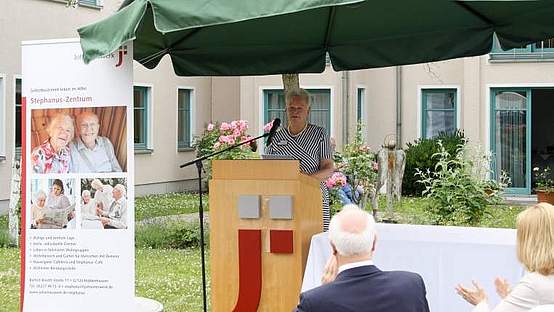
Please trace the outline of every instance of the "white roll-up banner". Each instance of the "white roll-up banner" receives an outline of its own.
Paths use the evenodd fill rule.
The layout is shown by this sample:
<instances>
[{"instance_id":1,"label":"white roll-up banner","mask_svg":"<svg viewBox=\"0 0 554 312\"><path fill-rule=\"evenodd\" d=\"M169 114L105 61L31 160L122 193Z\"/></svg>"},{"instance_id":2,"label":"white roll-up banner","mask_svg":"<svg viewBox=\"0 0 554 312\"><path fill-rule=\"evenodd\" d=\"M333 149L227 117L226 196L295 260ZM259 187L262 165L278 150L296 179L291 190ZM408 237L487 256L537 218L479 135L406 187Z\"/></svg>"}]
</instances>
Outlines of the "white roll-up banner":
<instances>
[{"instance_id":1,"label":"white roll-up banner","mask_svg":"<svg viewBox=\"0 0 554 312\"><path fill-rule=\"evenodd\" d=\"M21 273L21 310L47 312L81 311L134 311L135 251L134 247L133 68L131 43L123 46L117 51L85 65L78 39L22 42L22 214Z\"/></svg>"}]
</instances>

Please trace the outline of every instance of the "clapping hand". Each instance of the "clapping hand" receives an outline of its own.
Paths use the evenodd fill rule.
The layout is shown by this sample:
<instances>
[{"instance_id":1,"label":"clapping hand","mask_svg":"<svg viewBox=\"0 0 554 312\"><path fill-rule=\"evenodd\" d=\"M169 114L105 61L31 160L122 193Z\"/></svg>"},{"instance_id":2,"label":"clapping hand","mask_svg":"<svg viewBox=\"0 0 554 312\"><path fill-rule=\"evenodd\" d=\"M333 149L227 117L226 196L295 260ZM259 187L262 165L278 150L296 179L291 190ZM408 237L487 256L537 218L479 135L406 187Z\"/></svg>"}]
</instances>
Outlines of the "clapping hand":
<instances>
[{"instance_id":1,"label":"clapping hand","mask_svg":"<svg viewBox=\"0 0 554 312\"><path fill-rule=\"evenodd\" d=\"M486 301L487 298L484 290L476 281L472 281L473 285L474 285L475 289L467 288L460 284L457 285L456 289L457 293L461 296L468 302L473 305L476 305L483 301Z\"/></svg>"},{"instance_id":2,"label":"clapping hand","mask_svg":"<svg viewBox=\"0 0 554 312\"><path fill-rule=\"evenodd\" d=\"M331 282L334 281L337 275L338 269L337 259L335 255L331 255L326 264L325 267L323 275L321 279L322 284L326 284Z\"/></svg>"},{"instance_id":3,"label":"clapping hand","mask_svg":"<svg viewBox=\"0 0 554 312\"><path fill-rule=\"evenodd\" d=\"M510 286L506 279L505 279L501 277L497 277L494 282L495 284L497 294L501 297L500 298L504 299L510 292L511 291Z\"/></svg>"}]
</instances>

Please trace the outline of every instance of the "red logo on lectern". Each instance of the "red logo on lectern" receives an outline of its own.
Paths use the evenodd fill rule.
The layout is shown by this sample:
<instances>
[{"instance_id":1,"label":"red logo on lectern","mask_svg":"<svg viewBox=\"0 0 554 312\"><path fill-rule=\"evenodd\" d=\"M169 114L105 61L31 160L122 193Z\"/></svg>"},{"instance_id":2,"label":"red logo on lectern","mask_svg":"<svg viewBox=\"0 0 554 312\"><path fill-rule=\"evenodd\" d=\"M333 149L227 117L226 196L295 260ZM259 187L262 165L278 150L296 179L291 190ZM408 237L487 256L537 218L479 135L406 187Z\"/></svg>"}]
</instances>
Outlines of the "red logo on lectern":
<instances>
[{"instance_id":1,"label":"red logo on lectern","mask_svg":"<svg viewBox=\"0 0 554 312\"><path fill-rule=\"evenodd\" d=\"M238 229L238 236L239 260L239 287L238 300L232 312L242 312L257 311L261 295L262 283L262 242L260 229ZM293 253L293 230L270 230L270 253L285 254L289 254Z\"/></svg>"}]
</instances>

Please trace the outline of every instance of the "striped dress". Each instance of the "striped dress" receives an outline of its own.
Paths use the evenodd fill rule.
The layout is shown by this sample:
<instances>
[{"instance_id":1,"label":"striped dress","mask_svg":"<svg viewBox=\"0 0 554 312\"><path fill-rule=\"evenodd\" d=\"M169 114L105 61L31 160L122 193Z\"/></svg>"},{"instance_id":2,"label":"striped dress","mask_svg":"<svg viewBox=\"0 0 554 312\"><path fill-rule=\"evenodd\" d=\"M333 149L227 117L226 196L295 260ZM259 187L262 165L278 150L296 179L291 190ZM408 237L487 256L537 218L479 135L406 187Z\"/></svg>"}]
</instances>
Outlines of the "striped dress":
<instances>
[{"instance_id":1,"label":"striped dress","mask_svg":"<svg viewBox=\"0 0 554 312\"><path fill-rule=\"evenodd\" d=\"M320 161L326 159L330 159L332 157L329 138L324 128L309 123L306 128L298 134L293 136L285 127L276 132L272 142L264 151L268 154L283 155L290 156L296 159L300 160L300 172L307 174L312 174L319 171ZM329 191L324 182L320 182L322 194L323 220L323 230L327 231L330 219L329 208Z\"/></svg>"}]
</instances>

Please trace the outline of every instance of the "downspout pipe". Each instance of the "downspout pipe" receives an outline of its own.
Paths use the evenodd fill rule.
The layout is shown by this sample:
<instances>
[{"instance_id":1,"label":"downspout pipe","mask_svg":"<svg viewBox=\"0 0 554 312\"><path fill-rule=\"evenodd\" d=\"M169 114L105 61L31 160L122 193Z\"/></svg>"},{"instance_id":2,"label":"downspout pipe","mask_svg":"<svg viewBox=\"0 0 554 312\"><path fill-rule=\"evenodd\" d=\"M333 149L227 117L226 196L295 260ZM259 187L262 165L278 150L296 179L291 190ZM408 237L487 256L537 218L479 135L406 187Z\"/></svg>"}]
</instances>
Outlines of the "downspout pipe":
<instances>
[{"instance_id":1,"label":"downspout pipe","mask_svg":"<svg viewBox=\"0 0 554 312\"><path fill-rule=\"evenodd\" d=\"M342 141L343 146L348 143L349 143L350 117L349 103L350 99L350 71L342 71L342 81L341 86L342 92L342 133L343 143Z\"/></svg>"},{"instance_id":2,"label":"downspout pipe","mask_svg":"<svg viewBox=\"0 0 554 312\"><path fill-rule=\"evenodd\" d=\"M403 147L402 140L402 83L402 66L395 66L396 72L395 78L396 82L396 145L399 149Z\"/></svg>"}]
</instances>

